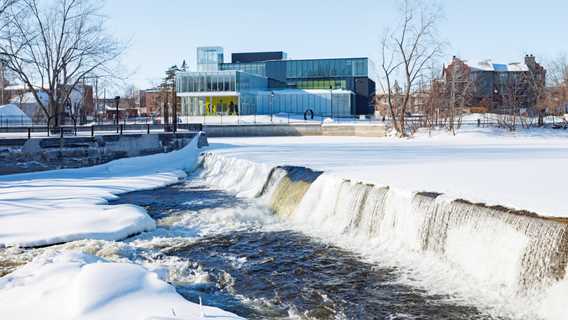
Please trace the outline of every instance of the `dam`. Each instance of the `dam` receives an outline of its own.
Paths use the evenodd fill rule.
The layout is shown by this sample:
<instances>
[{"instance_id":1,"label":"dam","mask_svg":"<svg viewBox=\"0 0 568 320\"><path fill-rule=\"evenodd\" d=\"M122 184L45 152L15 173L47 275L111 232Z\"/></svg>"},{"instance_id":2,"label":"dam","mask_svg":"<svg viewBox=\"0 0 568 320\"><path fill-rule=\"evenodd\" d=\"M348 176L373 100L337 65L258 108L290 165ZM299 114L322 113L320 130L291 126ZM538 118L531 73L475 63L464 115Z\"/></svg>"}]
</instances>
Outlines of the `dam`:
<instances>
[{"instance_id":1,"label":"dam","mask_svg":"<svg viewBox=\"0 0 568 320\"><path fill-rule=\"evenodd\" d=\"M184 236L183 240L169 240L159 245L159 258L190 262L189 273L171 281L185 297L196 302L200 296L213 305L251 319L299 318L304 319L555 319L542 301L550 301L550 289L565 282L568 257L568 223L565 219L541 217L533 213L449 198L439 193L407 192L393 188L345 179L305 167L291 166L274 167L205 152L200 159L200 166L185 182L159 190L137 192L123 196L117 203L132 203L145 206L169 236ZM135 242L142 241L149 236L141 235Z\"/></svg>"}]
</instances>

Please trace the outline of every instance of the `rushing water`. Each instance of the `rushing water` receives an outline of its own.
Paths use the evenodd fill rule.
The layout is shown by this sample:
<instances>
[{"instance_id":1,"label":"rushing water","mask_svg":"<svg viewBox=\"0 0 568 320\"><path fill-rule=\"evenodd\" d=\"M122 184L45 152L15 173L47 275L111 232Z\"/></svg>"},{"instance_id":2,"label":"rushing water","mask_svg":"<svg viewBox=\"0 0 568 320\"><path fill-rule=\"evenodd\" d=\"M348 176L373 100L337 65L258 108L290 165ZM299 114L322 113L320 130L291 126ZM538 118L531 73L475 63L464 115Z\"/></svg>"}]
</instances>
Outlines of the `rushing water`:
<instances>
[{"instance_id":1,"label":"rushing water","mask_svg":"<svg viewBox=\"0 0 568 320\"><path fill-rule=\"evenodd\" d=\"M192 241L180 242L160 247L160 255L186 260L207 276L206 280L189 283L175 283L177 290L189 300L198 301L200 297L207 303L252 319L280 319L292 317L311 319L494 319L475 307L455 302L448 296L430 294L426 291L399 282L397 269L366 262L358 255L286 228L284 224L273 218L270 210L261 207L252 200L239 198L229 193L206 186L198 179L191 179L183 183L157 190L132 193L122 197L118 202L139 204L145 207L164 229L176 230L171 235L189 235Z\"/></svg>"},{"instance_id":2,"label":"rushing water","mask_svg":"<svg viewBox=\"0 0 568 320\"><path fill-rule=\"evenodd\" d=\"M171 283L189 300L219 307L252 319L564 319L567 284L565 275L568 262L568 220L543 218L530 213L450 199L435 193L415 193L347 180L301 167L269 167L210 154L204 155L201 167L188 179L170 187L127 194L115 202L142 205L157 222L158 228L119 242L89 240L77 241L59 246L29 250L14 248L0 249L0 275L28 261L43 250L81 250L114 261L125 261L143 264Z\"/></svg>"}]
</instances>

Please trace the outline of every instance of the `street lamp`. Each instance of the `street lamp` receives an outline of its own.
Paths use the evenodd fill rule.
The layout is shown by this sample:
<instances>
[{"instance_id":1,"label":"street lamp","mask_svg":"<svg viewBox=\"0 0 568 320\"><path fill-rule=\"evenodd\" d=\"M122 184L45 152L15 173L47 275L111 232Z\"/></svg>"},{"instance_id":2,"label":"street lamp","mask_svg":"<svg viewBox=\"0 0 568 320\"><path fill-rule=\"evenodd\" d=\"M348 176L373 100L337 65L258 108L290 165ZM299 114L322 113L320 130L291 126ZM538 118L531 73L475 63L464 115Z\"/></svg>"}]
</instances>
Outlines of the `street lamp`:
<instances>
[{"instance_id":1,"label":"street lamp","mask_svg":"<svg viewBox=\"0 0 568 320\"><path fill-rule=\"evenodd\" d=\"M119 110L120 96L115 96L114 101L115 99L116 109L116 115L115 115L117 130L117 134L119 131Z\"/></svg>"},{"instance_id":2,"label":"street lamp","mask_svg":"<svg viewBox=\"0 0 568 320\"><path fill-rule=\"evenodd\" d=\"M334 86L330 85L330 107L331 117L333 120L333 87Z\"/></svg>"},{"instance_id":3,"label":"street lamp","mask_svg":"<svg viewBox=\"0 0 568 320\"><path fill-rule=\"evenodd\" d=\"M274 95L275 97L274 91L271 91L271 95L270 108L270 114L271 124L273 121L273 105Z\"/></svg>"}]
</instances>

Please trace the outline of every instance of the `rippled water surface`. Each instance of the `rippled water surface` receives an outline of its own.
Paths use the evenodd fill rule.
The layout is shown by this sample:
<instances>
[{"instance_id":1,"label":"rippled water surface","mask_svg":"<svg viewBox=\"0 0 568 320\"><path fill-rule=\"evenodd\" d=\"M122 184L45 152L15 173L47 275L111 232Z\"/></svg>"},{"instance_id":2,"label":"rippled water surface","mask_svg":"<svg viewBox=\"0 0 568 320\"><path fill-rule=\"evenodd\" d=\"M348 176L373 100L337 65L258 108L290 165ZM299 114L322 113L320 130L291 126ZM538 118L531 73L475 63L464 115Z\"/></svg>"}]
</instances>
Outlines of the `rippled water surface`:
<instances>
[{"instance_id":1,"label":"rippled water surface","mask_svg":"<svg viewBox=\"0 0 568 320\"><path fill-rule=\"evenodd\" d=\"M253 201L238 198L223 191L211 189L197 181L188 181L173 186L157 190L132 193L124 196L117 203L132 203L144 206L153 217L158 220L160 228L176 231L191 238L186 242L161 248L160 254L169 257L176 257L194 263L199 270L207 274L207 281L195 283L174 283L178 291L189 300L198 301L200 296L206 304L217 306L251 319L282 319L292 317L311 319L495 319L472 306L454 303L446 296L432 295L423 290L402 284L397 279L397 270L368 263L355 254L311 238L303 234L287 229L277 222L278 228L270 227L270 211L258 207Z\"/></svg>"}]
</instances>

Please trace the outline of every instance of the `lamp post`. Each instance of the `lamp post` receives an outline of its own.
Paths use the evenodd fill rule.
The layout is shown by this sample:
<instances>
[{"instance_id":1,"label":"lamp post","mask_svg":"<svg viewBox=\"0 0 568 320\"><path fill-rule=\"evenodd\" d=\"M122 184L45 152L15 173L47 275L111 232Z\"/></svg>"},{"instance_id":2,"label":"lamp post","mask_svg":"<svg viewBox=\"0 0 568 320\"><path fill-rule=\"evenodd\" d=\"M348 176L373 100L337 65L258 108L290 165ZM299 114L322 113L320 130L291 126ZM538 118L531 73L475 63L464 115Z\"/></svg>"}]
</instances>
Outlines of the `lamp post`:
<instances>
[{"instance_id":1,"label":"lamp post","mask_svg":"<svg viewBox=\"0 0 568 320\"><path fill-rule=\"evenodd\" d=\"M330 107L331 117L333 120L333 87L334 86L330 85Z\"/></svg>"},{"instance_id":2,"label":"lamp post","mask_svg":"<svg viewBox=\"0 0 568 320\"><path fill-rule=\"evenodd\" d=\"M117 129L117 133L119 133L119 110L120 96L115 96L114 101L115 99L116 109L116 113L115 117Z\"/></svg>"},{"instance_id":3,"label":"lamp post","mask_svg":"<svg viewBox=\"0 0 568 320\"><path fill-rule=\"evenodd\" d=\"M271 124L273 121L273 102L274 98L275 94L274 96L274 91L271 91L271 95L270 108L270 114Z\"/></svg>"}]
</instances>

